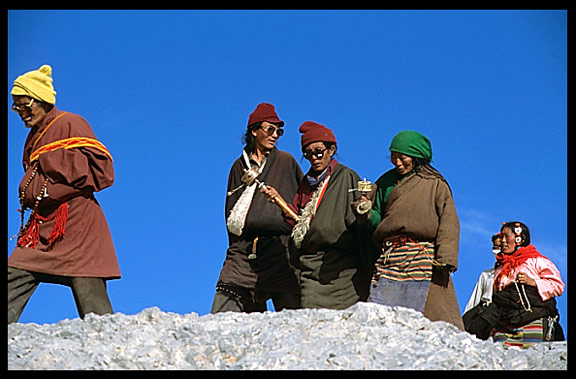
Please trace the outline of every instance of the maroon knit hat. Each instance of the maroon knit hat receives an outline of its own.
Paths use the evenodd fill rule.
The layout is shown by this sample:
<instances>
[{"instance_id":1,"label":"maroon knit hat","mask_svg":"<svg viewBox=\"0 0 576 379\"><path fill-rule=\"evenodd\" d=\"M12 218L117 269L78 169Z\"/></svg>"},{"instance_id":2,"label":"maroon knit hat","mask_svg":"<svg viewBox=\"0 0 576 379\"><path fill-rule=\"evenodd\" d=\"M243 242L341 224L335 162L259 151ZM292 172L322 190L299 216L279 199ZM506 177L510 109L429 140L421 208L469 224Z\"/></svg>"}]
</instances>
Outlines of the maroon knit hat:
<instances>
[{"instance_id":1,"label":"maroon knit hat","mask_svg":"<svg viewBox=\"0 0 576 379\"><path fill-rule=\"evenodd\" d=\"M306 121L300 126L299 130L302 134L301 140L301 144L302 148L313 142L329 142L336 143L336 139L334 134L331 129L327 128L323 125L310 121Z\"/></svg>"},{"instance_id":2,"label":"maroon knit hat","mask_svg":"<svg viewBox=\"0 0 576 379\"><path fill-rule=\"evenodd\" d=\"M280 127L284 126L284 121L280 120L276 114L275 109L273 105L268 103L262 103L257 106L255 110L250 114L247 127L249 127L255 123L265 121L276 124L279 124Z\"/></svg>"}]
</instances>

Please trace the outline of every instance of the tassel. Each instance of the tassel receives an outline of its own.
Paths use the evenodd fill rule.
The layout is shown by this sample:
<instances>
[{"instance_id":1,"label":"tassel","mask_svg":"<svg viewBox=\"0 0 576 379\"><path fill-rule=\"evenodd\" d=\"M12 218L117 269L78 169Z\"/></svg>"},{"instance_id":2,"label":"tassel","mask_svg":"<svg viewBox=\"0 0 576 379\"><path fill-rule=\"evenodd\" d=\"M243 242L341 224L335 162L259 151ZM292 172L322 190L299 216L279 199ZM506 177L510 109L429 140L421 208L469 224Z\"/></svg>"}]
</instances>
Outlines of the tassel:
<instances>
[{"instance_id":1,"label":"tassel","mask_svg":"<svg viewBox=\"0 0 576 379\"><path fill-rule=\"evenodd\" d=\"M54 243L62 239L65 233L65 227L68 216L68 202L61 204L52 216L46 218L35 213L31 215L30 222L25 232L18 240L17 245L21 247L29 247L33 249L35 248L40 239L39 231L40 225L40 221L45 222L54 219L54 225L51 233L48 238L48 250L52 247Z\"/></svg>"},{"instance_id":2,"label":"tassel","mask_svg":"<svg viewBox=\"0 0 576 379\"><path fill-rule=\"evenodd\" d=\"M57 241L63 238L65 231L65 226L68 216L68 203L66 202L60 205L58 209L54 218L54 224L53 229L51 233L48 238L48 243L49 249Z\"/></svg>"},{"instance_id":3,"label":"tassel","mask_svg":"<svg viewBox=\"0 0 576 379\"><path fill-rule=\"evenodd\" d=\"M32 214L30 222L25 233L19 238L17 242L17 246L24 247L29 247L34 249L39 240L39 222L36 214Z\"/></svg>"}]
</instances>

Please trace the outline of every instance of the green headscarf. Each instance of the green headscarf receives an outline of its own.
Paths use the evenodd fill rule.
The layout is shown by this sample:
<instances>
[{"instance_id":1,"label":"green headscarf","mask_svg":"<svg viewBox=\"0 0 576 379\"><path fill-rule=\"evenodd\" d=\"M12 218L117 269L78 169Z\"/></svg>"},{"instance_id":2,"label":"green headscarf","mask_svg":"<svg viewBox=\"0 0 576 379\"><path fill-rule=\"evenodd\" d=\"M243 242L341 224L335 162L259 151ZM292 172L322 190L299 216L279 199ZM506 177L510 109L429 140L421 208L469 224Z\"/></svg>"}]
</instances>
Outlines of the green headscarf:
<instances>
[{"instance_id":1,"label":"green headscarf","mask_svg":"<svg viewBox=\"0 0 576 379\"><path fill-rule=\"evenodd\" d=\"M410 156L424 159L429 162L432 160L432 148L429 139L420 133L413 131L401 131L392 140L389 149L391 151L396 152Z\"/></svg>"}]
</instances>

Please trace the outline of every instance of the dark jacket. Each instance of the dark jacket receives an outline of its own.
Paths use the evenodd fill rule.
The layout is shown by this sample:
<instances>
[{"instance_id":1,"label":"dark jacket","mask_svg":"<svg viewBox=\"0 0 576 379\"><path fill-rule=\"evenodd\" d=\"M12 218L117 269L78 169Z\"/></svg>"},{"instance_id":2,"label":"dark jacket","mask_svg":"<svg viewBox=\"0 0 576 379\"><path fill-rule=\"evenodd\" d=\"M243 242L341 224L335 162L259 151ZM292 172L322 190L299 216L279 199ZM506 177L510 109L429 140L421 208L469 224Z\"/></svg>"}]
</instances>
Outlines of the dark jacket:
<instances>
[{"instance_id":1,"label":"dark jacket","mask_svg":"<svg viewBox=\"0 0 576 379\"><path fill-rule=\"evenodd\" d=\"M309 308L321 308L344 309L367 297L372 266L366 267L359 244L359 237L355 217L351 209L351 203L359 196L358 192L352 192L348 190L356 188L360 178L355 171L337 162L331 174L323 196L319 203L315 214L311 221L310 226L297 253L301 284L302 307ZM304 180L300 188L309 186Z\"/></svg>"},{"instance_id":2,"label":"dark jacket","mask_svg":"<svg viewBox=\"0 0 576 379\"><path fill-rule=\"evenodd\" d=\"M218 281L251 289L273 292L291 292L298 291L299 286L296 272L289 262L289 255L288 244L291 228L284 220L282 210L275 204L268 202L265 197L260 191L256 190L247 214L242 234L238 236L228 232L229 246ZM293 198L303 174L298 164L291 154L274 149L268 155L266 164L258 179L272 186L280 193L283 198ZM228 192L242 185L241 179L246 168L245 161L241 157L235 161L230 170L228 182ZM242 189L226 198L225 211L225 217L228 218L232 209L242 194ZM258 258L252 260L248 258L254 248L254 239L258 237L255 248Z\"/></svg>"}]
</instances>

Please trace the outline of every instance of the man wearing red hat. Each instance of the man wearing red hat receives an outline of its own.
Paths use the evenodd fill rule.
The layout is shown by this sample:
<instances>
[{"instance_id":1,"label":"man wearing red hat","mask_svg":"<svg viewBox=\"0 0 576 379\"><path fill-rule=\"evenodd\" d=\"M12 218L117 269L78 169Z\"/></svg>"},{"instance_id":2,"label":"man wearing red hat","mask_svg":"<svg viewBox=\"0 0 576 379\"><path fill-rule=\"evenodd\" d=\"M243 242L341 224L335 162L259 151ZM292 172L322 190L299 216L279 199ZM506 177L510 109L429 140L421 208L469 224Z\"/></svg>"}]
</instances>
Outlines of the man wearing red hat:
<instances>
[{"instance_id":1,"label":"man wearing red hat","mask_svg":"<svg viewBox=\"0 0 576 379\"><path fill-rule=\"evenodd\" d=\"M259 182L274 186L284 198L293 198L303 174L298 164L292 155L275 147L279 137L283 135L284 122L278 118L273 105L266 103L262 103L250 114L246 132L243 138L245 144L241 156L232 165L228 180L228 191L225 208L229 245L217 285L211 313L230 311L243 312L266 311L266 300L272 299L275 310L300 308L300 300L298 276L294 268L290 263L288 245L291 228L284 220L282 210L274 204L270 203L258 189L258 181L246 183L242 180L248 170L254 172Z\"/></svg>"},{"instance_id":2,"label":"man wearing red hat","mask_svg":"<svg viewBox=\"0 0 576 379\"><path fill-rule=\"evenodd\" d=\"M287 223L294 225L291 235L296 250L293 258L296 262L300 271L301 291L301 304L303 308L317 308L344 309L359 301L365 301L368 295L370 275L373 265L361 243L362 239L369 240L369 235L361 235L362 231L358 228L351 205L360 195L355 191L349 191L356 188L360 179L357 173L334 159L337 148L337 142L333 131L325 126L312 121L306 121L300 127L302 152L310 164L310 169L301 182L289 207L299 215L299 219L296 223L286 218ZM264 193L271 201L280 196L273 187L268 186Z\"/></svg>"}]
</instances>

